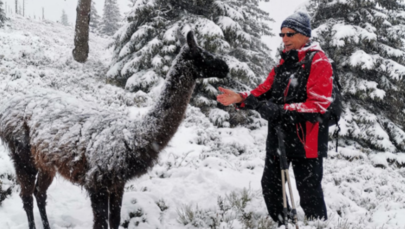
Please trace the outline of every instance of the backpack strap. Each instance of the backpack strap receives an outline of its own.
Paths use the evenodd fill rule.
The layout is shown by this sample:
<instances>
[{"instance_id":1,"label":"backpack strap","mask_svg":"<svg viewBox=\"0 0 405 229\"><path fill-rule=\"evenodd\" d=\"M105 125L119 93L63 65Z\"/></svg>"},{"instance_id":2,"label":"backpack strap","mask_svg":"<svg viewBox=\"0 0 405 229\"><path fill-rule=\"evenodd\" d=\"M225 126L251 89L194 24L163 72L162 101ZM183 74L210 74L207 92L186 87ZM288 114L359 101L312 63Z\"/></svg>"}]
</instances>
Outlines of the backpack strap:
<instances>
[{"instance_id":1,"label":"backpack strap","mask_svg":"<svg viewBox=\"0 0 405 229\"><path fill-rule=\"evenodd\" d=\"M300 65L304 65L304 69L308 75L310 74L312 63L312 61L316 53L320 52L318 51L308 51L305 56L303 60L300 62L299 63Z\"/></svg>"},{"instance_id":2,"label":"backpack strap","mask_svg":"<svg viewBox=\"0 0 405 229\"><path fill-rule=\"evenodd\" d=\"M336 69L337 69L335 62L332 62L331 64L333 72L333 86L338 88L337 89L340 91L342 90L342 87L340 83L339 76L339 75ZM333 134L333 138L337 139L336 140L336 154L338 151L338 141L339 133L341 129L338 122L338 118L335 114L334 116L335 124L337 128L335 130Z\"/></svg>"},{"instance_id":3,"label":"backpack strap","mask_svg":"<svg viewBox=\"0 0 405 229\"><path fill-rule=\"evenodd\" d=\"M338 151L338 141L339 133L341 129L338 122L336 115L335 117L334 117L337 129L336 128L332 136L336 139L336 154Z\"/></svg>"},{"instance_id":4,"label":"backpack strap","mask_svg":"<svg viewBox=\"0 0 405 229\"><path fill-rule=\"evenodd\" d=\"M339 75L336 70L337 68L335 62L332 62L331 64L333 72L333 84L335 84L338 88L340 92L342 89L342 87L340 83Z\"/></svg>"}]
</instances>

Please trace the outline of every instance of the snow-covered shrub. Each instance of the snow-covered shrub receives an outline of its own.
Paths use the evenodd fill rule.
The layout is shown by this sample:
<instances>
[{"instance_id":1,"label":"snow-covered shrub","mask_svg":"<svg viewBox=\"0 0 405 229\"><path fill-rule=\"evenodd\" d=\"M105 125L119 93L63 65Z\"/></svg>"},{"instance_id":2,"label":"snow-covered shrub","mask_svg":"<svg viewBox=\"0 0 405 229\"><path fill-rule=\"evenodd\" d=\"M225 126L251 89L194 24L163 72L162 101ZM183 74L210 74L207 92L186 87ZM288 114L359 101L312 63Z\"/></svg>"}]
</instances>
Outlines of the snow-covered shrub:
<instances>
[{"instance_id":1,"label":"snow-covered shrub","mask_svg":"<svg viewBox=\"0 0 405 229\"><path fill-rule=\"evenodd\" d=\"M220 109L214 108L215 109L211 109L209 116L210 121L216 126L219 127L229 127L229 117L230 117L228 113Z\"/></svg>"},{"instance_id":2,"label":"snow-covered shrub","mask_svg":"<svg viewBox=\"0 0 405 229\"><path fill-rule=\"evenodd\" d=\"M2 154L1 152L6 152L2 142L0 140L0 206L4 200L10 196L11 196L14 186L15 188L16 180L14 170L9 156L5 153Z\"/></svg>"},{"instance_id":3,"label":"snow-covered shrub","mask_svg":"<svg viewBox=\"0 0 405 229\"><path fill-rule=\"evenodd\" d=\"M146 219L147 218L143 217L144 213L142 209L140 208L134 211L129 213L128 218L130 219L127 219L120 225L124 228L131 228L138 227L141 222L144 223L146 223Z\"/></svg>"},{"instance_id":4,"label":"snow-covered shrub","mask_svg":"<svg viewBox=\"0 0 405 229\"><path fill-rule=\"evenodd\" d=\"M178 218L177 221L181 224L185 226L187 225L191 225L196 228L207 228L205 227L213 228L217 228L219 225L215 212L209 209L205 209L203 210L198 207L198 205L194 207L191 205L185 205L177 209Z\"/></svg>"},{"instance_id":5,"label":"snow-covered shrub","mask_svg":"<svg viewBox=\"0 0 405 229\"><path fill-rule=\"evenodd\" d=\"M217 206L210 209L202 209L197 206L185 205L181 207L177 210L178 217L177 221L184 225L191 225L196 228L228 229L236 228L253 229L264 229L277 228L277 223L271 220L268 215L263 203L262 202L258 208L257 203L262 201L262 196L254 193L249 189L243 189L238 191L234 191L224 196L218 196L217 201Z\"/></svg>"},{"instance_id":6,"label":"snow-covered shrub","mask_svg":"<svg viewBox=\"0 0 405 229\"><path fill-rule=\"evenodd\" d=\"M6 174L1 174L0 177L0 206L5 199L12 194L12 187L5 188L4 189L2 180L5 179L6 179L11 182L14 182L14 180L10 175Z\"/></svg>"}]
</instances>

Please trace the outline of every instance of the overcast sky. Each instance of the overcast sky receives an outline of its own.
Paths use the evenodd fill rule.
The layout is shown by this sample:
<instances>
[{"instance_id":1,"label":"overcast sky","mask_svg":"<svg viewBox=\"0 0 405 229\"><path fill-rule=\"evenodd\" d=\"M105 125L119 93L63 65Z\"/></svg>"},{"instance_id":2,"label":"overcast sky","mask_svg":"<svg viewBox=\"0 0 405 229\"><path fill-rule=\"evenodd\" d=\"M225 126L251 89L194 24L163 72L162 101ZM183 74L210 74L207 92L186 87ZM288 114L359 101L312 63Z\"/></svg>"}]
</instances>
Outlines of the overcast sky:
<instances>
[{"instance_id":1,"label":"overcast sky","mask_svg":"<svg viewBox=\"0 0 405 229\"><path fill-rule=\"evenodd\" d=\"M25 14L33 19L34 15L38 18L42 16L42 7L44 7L45 13L45 18L49 20L56 21L60 21L61 16L64 9L67 14L70 23L73 24L76 16L76 8L78 0L25 0L26 7ZM120 5L121 14L123 17L123 12L129 11L129 0L119 0L117 1ZM104 0L91 0L96 3L96 7L99 15L101 16L103 11ZM11 7L14 12L15 6L15 0L3 0L7 6L7 8ZM18 4L22 4L23 0L18 0Z\"/></svg>"}]
</instances>

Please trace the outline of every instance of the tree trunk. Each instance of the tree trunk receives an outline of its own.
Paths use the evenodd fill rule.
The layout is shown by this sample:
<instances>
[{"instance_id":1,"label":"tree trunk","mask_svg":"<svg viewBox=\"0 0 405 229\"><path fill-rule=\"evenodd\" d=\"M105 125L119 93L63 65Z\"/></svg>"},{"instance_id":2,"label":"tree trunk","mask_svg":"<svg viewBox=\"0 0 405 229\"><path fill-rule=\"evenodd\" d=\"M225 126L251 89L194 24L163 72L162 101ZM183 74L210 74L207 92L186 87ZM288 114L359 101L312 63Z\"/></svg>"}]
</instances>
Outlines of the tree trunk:
<instances>
[{"instance_id":1,"label":"tree trunk","mask_svg":"<svg viewBox=\"0 0 405 229\"><path fill-rule=\"evenodd\" d=\"M89 47L88 43L89 37L89 26L90 18L91 0L79 0L78 3L77 10L76 8L77 13L75 29L74 45L75 47L72 52L74 58L77 62L84 63L87 59L89 51Z\"/></svg>"}]
</instances>

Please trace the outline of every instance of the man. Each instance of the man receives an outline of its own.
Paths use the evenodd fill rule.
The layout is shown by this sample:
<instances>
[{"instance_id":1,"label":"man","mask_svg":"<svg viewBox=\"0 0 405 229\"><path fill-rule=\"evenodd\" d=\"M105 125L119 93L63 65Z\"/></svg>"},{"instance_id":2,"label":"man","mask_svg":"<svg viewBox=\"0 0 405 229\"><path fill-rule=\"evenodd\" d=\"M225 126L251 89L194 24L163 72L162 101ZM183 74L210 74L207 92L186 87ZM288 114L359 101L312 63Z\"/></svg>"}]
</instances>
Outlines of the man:
<instances>
[{"instance_id":1,"label":"man","mask_svg":"<svg viewBox=\"0 0 405 229\"><path fill-rule=\"evenodd\" d=\"M256 88L249 92L239 93L219 87L219 90L224 94L218 95L217 100L224 105L236 104L241 108L258 110L262 117L268 120L268 135L266 145L266 157L262 183L263 194L270 216L281 225L285 224L283 210L281 178L279 156L277 152L278 140L275 127L280 126L285 135L284 144L288 162L292 164L300 197L300 204L308 219L327 219L327 212L323 196L321 183L323 175L323 157L327 157L328 129L328 122L325 113L331 103L332 87L333 82L331 64L318 44L310 42L311 32L310 18L306 13L298 12L293 14L283 21L280 35L283 39L284 47L279 65L272 70L265 81ZM304 64L307 59L308 64Z\"/></svg>"}]
</instances>

